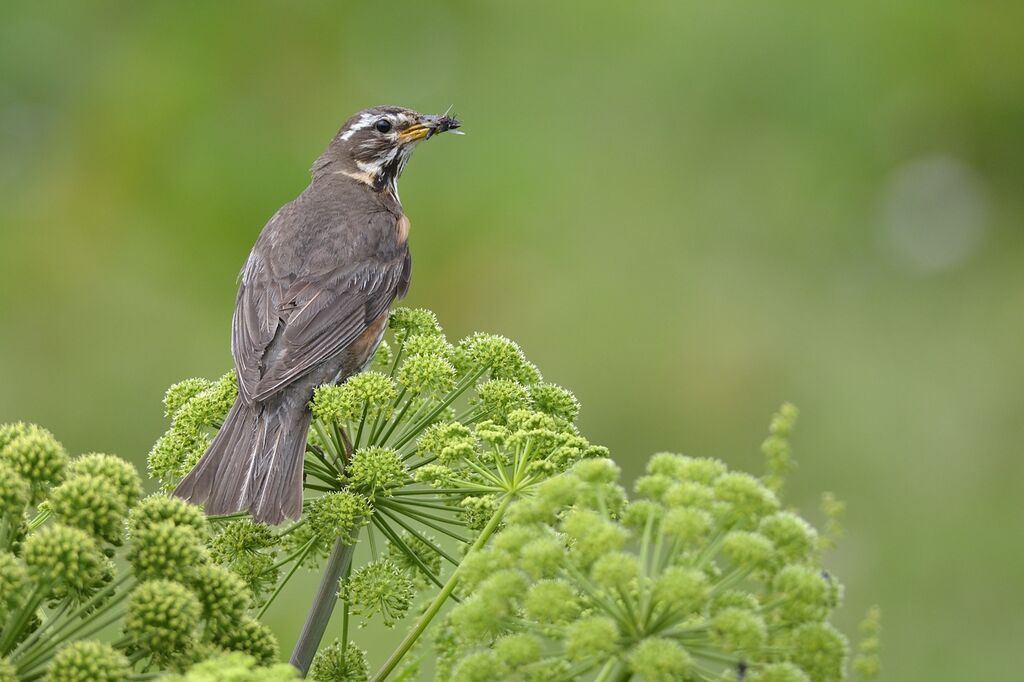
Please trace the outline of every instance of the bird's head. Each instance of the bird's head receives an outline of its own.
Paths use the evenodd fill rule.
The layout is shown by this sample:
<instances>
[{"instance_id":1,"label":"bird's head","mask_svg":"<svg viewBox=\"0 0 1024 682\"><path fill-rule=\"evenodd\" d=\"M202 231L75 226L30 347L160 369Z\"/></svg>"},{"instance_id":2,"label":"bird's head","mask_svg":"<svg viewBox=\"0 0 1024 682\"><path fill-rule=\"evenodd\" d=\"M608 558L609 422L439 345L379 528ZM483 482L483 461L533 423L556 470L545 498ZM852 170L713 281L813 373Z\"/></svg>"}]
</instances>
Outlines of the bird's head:
<instances>
[{"instance_id":1,"label":"bird's head","mask_svg":"<svg viewBox=\"0 0 1024 682\"><path fill-rule=\"evenodd\" d=\"M396 183L417 144L437 134L459 128L462 122L447 113L440 115L428 115L398 106L377 106L358 112L346 122L313 167L314 176L330 173L341 173L366 184L378 192L389 187L397 194Z\"/></svg>"}]
</instances>

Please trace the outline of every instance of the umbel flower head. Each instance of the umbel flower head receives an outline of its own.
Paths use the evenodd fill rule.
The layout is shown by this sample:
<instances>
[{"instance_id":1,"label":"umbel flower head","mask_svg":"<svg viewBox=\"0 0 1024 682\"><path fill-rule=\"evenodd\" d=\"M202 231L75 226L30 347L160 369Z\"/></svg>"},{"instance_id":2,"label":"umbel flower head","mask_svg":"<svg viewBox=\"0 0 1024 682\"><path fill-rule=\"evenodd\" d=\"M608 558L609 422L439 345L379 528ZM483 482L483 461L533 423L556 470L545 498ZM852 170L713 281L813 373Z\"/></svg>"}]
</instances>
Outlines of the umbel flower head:
<instances>
[{"instance_id":1,"label":"umbel flower head","mask_svg":"<svg viewBox=\"0 0 1024 682\"><path fill-rule=\"evenodd\" d=\"M342 584L342 589L339 596L349 604L352 614L363 615L367 621L375 614L379 614L386 626L391 627L404 616L412 604L414 596L414 585L407 572L390 560L385 558L370 563L354 571Z\"/></svg>"},{"instance_id":2,"label":"umbel flower head","mask_svg":"<svg viewBox=\"0 0 1024 682\"><path fill-rule=\"evenodd\" d=\"M202 611L201 604L194 593L179 583L168 580L152 580L141 584L135 589L129 600L125 626L126 634L136 649L158 660L168 660L181 653L196 641L196 633Z\"/></svg>"},{"instance_id":3,"label":"umbel flower head","mask_svg":"<svg viewBox=\"0 0 1024 682\"><path fill-rule=\"evenodd\" d=\"M310 673L310 678L316 682L367 682L369 671L365 652L352 642L344 646L337 638L331 644L321 648L314 660Z\"/></svg>"},{"instance_id":4,"label":"umbel flower head","mask_svg":"<svg viewBox=\"0 0 1024 682\"><path fill-rule=\"evenodd\" d=\"M24 544L23 559L30 575L40 589L53 593L66 593L81 599L91 594L104 578L107 561L92 538L85 531L54 523L30 535Z\"/></svg>"},{"instance_id":5,"label":"umbel flower head","mask_svg":"<svg viewBox=\"0 0 1024 682\"><path fill-rule=\"evenodd\" d=\"M33 500L39 500L48 488L61 480L68 458L66 450L49 431L33 424L16 423L0 427L0 460L7 464L13 471L31 486Z\"/></svg>"},{"instance_id":6,"label":"umbel flower head","mask_svg":"<svg viewBox=\"0 0 1024 682\"><path fill-rule=\"evenodd\" d=\"M299 679L295 668L290 665L283 663L267 667L261 666L255 658L240 652L231 652L214 656L191 667L188 672L180 675L171 675L160 678L164 682L223 682L227 681L250 682L293 682Z\"/></svg>"},{"instance_id":7,"label":"umbel flower head","mask_svg":"<svg viewBox=\"0 0 1024 682\"><path fill-rule=\"evenodd\" d=\"M72 643L59 651L48 667L43 682L122 682L127 679L131 671L128 659L121 653L106 643L85 640Z\"/></svg>"},{"instance_id":8,"label":"umbel flower head","mask_svg":"<svg viewBox=\"0 0 1024 682\"><path fill-rule=\"evenodd\" d=\"M171 386L166 393L164 401L167 416L171 417L171 427L154 445L148 457L150 472L154 477L164 482L164 488L170 490L175 482L192 468L209 445L211 431L219 427L237 396L236 376L233 369L215 381L200 379L188 379Z\"/></svg>"},{"instance_id":9,"label":"umbel flower head","mask_svg":"<svg viewBox=\"0 0 1024 682\"><path fill-rule=\"evenodd\" d=\"M556 679L625 679L629 674L645 680L737 680L824 682L844 679L847 639L826 621L839 600L839 583L820 567L814 529L794 513L782 511L774 492L755 478L729 471L721 461L663 454L651 458L646 476L637 482L638 499L623 503L616 466L608 460L584 460L567 473L539 486L535 495L518 503L508 512L509 525L464 566L459 589L465 599L450 612L445 636L440 639L440 680L533 679L552 674Z\"/></svg>"}]
</instances>

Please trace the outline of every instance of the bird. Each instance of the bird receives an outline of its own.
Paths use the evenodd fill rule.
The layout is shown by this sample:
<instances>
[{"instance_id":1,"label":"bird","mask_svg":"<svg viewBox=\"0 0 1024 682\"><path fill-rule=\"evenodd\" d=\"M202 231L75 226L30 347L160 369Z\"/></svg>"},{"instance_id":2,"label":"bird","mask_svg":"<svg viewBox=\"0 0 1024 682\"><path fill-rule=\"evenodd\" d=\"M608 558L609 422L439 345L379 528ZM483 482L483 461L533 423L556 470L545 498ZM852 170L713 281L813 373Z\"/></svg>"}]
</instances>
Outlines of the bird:
<instances>
[{"instance_id":1,"label":"bird","mask_svg":"<svg viewBox=\"0 0 1024 682\"><path fill-rule=\"evenodd\" d=\"M366 369L385 332L392 302L405 296L410 286L412 261L408 241L410 226L399 197L397 182L417 145L437 134L458 129L462 123L451 114L427 115L399 106L377 106L360 111L347 120L311 168L311 182L295 199L281 207L264 226L241 272L231 328L231 346L239 394L206 452L174 490L176 496L203 506L208 516L248 511L254 521L273 525L302 516L303 458L311 419L309 404L316 386L340 382Z\"/></svg>"}]
</instances>

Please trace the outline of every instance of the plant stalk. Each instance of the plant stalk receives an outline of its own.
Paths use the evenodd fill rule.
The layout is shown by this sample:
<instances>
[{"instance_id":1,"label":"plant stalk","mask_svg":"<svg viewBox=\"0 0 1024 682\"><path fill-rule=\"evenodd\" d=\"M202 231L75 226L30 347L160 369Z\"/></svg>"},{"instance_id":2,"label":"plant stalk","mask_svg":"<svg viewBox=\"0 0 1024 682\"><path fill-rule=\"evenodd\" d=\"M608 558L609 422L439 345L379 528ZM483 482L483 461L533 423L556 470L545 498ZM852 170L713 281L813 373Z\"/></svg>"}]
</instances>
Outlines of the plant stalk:
<instances>
[{"instance_id":1,"label":"plant stalk","mask_svg":"<svg viewBox=\"0 0 1024 682\"><path fill-rule=\"evenodd\" d=\"M383 682L393 671L419 638L453 592L458 582L459 568L457 567L445 585L422 615L412 630L408 633L399 646L390 656L373 678L373 682ZM513 500L512 496L506 496L476 540L466 556L482 548L500 524L509 505Z\"/></svg>"},{"instance_id":2,"label":"plant stalk","mask_svg":"<svg viewBox=\"0 0 1024 682\"><path fill-rule=\"evenodd\" d=\"M340 579L350 566L355 548L353 544L347 544L340 537L335 543L325 565L319 586L301 632L293 650L290 663L299 670L302 677L306 676L328 625L336 603Z\"/></svg>"}]
</instances>

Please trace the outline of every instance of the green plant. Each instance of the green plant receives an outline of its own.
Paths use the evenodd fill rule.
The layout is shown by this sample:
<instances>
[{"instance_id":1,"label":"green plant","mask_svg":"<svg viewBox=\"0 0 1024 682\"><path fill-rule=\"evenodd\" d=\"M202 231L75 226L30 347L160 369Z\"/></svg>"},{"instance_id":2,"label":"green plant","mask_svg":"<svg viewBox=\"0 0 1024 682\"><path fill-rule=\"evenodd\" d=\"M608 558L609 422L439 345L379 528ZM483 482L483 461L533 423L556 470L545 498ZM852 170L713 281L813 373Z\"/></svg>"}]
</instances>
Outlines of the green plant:
<instances>
[{"instance_id":1,"label":"green plant","mask_svg":"<svg viewBox=\"0 0 1024 682\"><path fill-rule=\"evenodd\" d=\"M294 679L296 670L321 682L416 678L421 660L432 658L438 680L522 679L830 681L846 676L847 640L827 622L842 593L837 580L821 568L822 554L837 534L841 504L829 497L829 530L823 537L779 499L792 459L788 440L797 411L786 405L774 419L763 447L769 469L763 479L728 470L724 462L665 454L653 456L631 499L617 481L619 472L606 449L589 443L574 425L580 406L571 392L545 381L516 344L498 335L474 334L452 345L430 311L398 309L370 370L336 386L318 387L311 403L313 418L306 453L305 509L302 518L274 529L240 514L206 518L201 510L166 494L200 457L237 394L232 372L215 381L190 379L171 386L163 401L172 424L151 450L148 466L165 493L143 499L135 470L114 457L91 455L71 461L48 432L24 424L0 428L0 538L8 552L0 555L0 592L6 625L0 636L0 679L150 679L170 672L176 682ZM291 660L294 667L278 665L278 646L260 620L300 569L320 569L321 581ZM374 674L351 626L356 619L405 627L405 637ZM878 617L868 618L855 667L865 677L877 672ZM330 643L320 646L336 604L342 615ZM361 541L369 546L369 561L353 566L353 549Z\"/></svg>"},{"instance_id":2,"label":"green plant","mask_svg":"<svg viewBox=\"0 0 1024 682\"><path fill-rule=\"evenodd\" d=\"M0 680L90 681L147 679L232 650L260 654L266 663L277 657L277 645L267 628L253 620L247 640L224 636L245 620L251 598L245 584L232 573L209 562L205 545L209 526L201 510L163 494L144 498L138 474L129 463L108 454L87 454L72 460L51 433L35 425L19 423L0 427L0 652Z\"/></svg>"}]
</instances>

